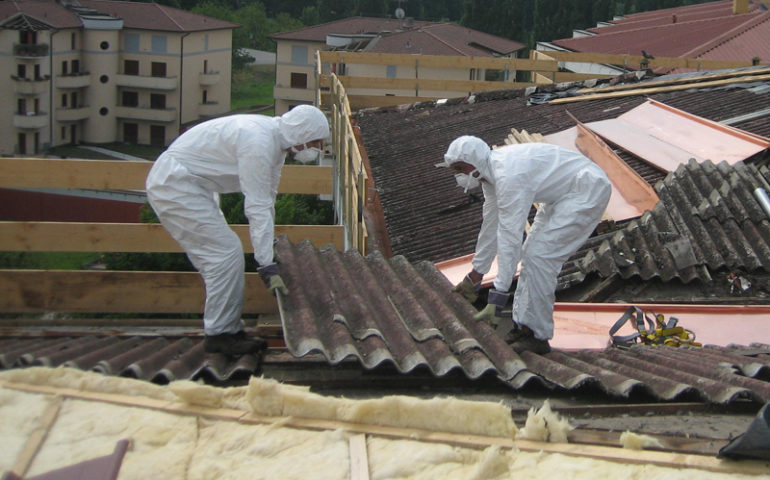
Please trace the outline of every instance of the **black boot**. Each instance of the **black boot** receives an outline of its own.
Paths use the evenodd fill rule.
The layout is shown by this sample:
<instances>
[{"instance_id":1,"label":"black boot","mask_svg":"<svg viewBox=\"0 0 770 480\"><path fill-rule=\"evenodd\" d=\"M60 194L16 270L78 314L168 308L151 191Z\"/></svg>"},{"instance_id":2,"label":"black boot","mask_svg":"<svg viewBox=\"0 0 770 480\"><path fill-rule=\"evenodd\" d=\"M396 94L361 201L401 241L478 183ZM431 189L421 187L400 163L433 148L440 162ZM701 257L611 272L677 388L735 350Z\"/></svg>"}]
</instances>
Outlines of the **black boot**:
<instances>
[{"instance_id":1,"label":"black boot","mask_svg":"<svg viewBox=\"0 0 770 480\"><path fill-rule=\"evenodd\" d=\"M216 335L206 336L204 340L204 351L207 353L219 353L230 356L236 356L257 353L267 348L267 341L259 337L248 337L244 331L240 331L236 333L227 333Z\"/></svg>"}]
</instances>

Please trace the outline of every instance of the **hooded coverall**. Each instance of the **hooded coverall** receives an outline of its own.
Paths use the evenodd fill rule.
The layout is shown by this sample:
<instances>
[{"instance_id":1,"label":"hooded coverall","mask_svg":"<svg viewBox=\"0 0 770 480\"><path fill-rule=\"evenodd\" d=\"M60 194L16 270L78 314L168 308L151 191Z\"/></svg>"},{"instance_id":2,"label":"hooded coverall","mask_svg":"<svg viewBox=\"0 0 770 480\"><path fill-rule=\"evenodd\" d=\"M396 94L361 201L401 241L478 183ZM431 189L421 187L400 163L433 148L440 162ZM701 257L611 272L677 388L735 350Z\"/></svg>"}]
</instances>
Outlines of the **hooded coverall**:
<instances>
[{"instance_id":1,"label":"hooded coverall","mask_svg":"<svg viewBox=\"0 0 770 480\"><path fill-rule=\"evenodd\" d=\"M279 118L259 115L236 115L214 119L197 125L178 137L156 161L145 182L148 199L164 227L181 246L203 278L206 292L203 323L205 335L236 333L244 328L241 319L244 296L245 274L244 252L240 239L229 227L219 205L219 193L240 192L244 193L244 210L249 223L250 238L257 263L261 266L273 263L274 205L286 150L293 146L328 137L328 124L322 113L312 106L297 107Z\"/></svg>"},{"instance_id":2,"label":"hooded coverall","mask_svg":"<svg viewBox=\"0 0 770 480\"><path fill-rule=\"evenodd\" d=\"M509 290L519 262L523 263L515 292L512 316L515 323L529 327L539 340L550 340L553 336L553 312L558 275L564 263L587 239L601 218L611 195L611 185L604 171L590 159L578 153L554 145L542 143L529 143L506 146L495 150L479 148L465 148L472 156L458 159L471 164L479 170L484 195L483 218L472 263L475 271L487 274L496 254L498 259L498 272L493 286L497 290L505 293ZM523 239L526 224L532 203L539 203L539 208L525 242ZM474 137L461 137L473 142L484 142Z\"/></svg>"}]
</instances>

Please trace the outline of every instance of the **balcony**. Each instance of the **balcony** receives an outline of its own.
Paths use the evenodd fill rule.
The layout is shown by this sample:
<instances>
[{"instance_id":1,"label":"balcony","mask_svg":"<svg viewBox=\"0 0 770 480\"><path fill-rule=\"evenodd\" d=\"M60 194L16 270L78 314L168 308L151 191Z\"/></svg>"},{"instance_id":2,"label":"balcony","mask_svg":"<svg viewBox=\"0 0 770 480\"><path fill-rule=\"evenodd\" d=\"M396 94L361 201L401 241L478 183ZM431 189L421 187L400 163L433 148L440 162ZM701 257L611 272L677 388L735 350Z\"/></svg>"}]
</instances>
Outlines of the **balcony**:
<instances>
[{"instance_id":1,"label":"balcony","mask_svg":"<svg viewBox=\"0 0 770 480\"><path fill-rule=\"evenodd\" d=\"M117 117L122 119L170 123L177 120L177 109L156 109L144 107L138 107L118 106L115 113Z\"/></svg>"},{"instance_id":2,"label":"balcony","mask_svg":"<svg viewBox=\"0 0 770 480\"><path fill-rule=\"evenodd\" d=\"M82 106L75 108L58 108L56 111L56 115L55 119L60 122L75 122L84 120L90 117L91 111L90 107L86 106Z\"/></svg>"},{"instance_id":3,"label":"balcony","mask_svg":"<svg viewBox=\"0 0 770 480\"><path fill-rule=\"evenodd\" d=\"M119 74L115 76L115 83L120 87L124 87L140 89L162 90L171 91L178 88L178 77L160 77L133 75Z\"/></svg>"},{"instance_id":4,"label":"balcony","mask_svg":"<svg viewBox=\"0 0 770 480\"><path fill-rule=\"evenodd\" d=\"M199 74L199 84L202 86L209 86L217 84L220 80L220 72L207 72Z\"/></svg>"},{"instance_id":5,"label":"balcony","mask_svg":"<svg viewBox=\"0 0 770 480\"><path fill-rule=\"evenodd\" d=\"M18 58L37 58L47 56L49 52L49 45L40 43L36 44L23 44L15 43L13 46L13 55Z\"/></svg>"},{"instance_id":6,"label":"balcony","mask_svg":"<svg viewBox=\"0 0 770 480\"><path fill-rule=\"evenodd\" d=\"M310 102L312 103L315 99L315 89L308 89L284 87L277 85L274 88L274 98L289 101Z\"/></svg>"},{"instance_id":7,"label":"balcony","mask_svg":"<svg viewBox=\"0 0 770 480\"><path fill-rule=\"evenodd\" d=\"M91 80L89 72L81 72L67 75L60 75L56 77L56 87L62 89L75 89L84 88L90 86Z\"/></svg>"},{"instance_id":8,"label":"balcony","mask_svg":"<svg viewBox=\"0 0 770 480\"><path fill-rule=\"evenodd\" d=\"M13 121L13 126L18 129L33 130L42 129L48 125L49 118L46 112L29 112L26 114L14 114Z\"/></svg>"},{"instance_id":9,"label":"balcony","mask_svg":"<svg viewBox=\"0 0 770 480\"><path fill-rule=\"evenodd\" d=\"M14 81L14 93L21 95L39 95L46 92L48 85L49 76L45 76L37 79L29 79L12 75L11 77Z\"/></svg>"},{"instance_id":10,"label":"balcony","mask_svg":"<svg viewBox=\"0 0 770 480\"><path fill-rule=\"evenodd\" d=\"M222 108L219 102L211 101L205 103L199 104L199 115L208 117L217 115L223 113Z\"/></svg>"}]
</instances>

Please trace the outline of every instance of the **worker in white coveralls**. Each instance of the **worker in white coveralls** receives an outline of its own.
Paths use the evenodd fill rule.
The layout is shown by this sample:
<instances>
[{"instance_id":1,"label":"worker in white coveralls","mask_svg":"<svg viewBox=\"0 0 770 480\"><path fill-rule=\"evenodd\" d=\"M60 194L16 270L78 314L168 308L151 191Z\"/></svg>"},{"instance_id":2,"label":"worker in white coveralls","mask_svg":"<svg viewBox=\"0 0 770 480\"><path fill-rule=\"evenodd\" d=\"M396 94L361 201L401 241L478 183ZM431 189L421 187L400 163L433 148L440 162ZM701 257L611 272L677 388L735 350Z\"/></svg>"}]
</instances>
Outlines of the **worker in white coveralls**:
<instances>
[{"instance_id":1,"label":"worker in white coveralls","mask_svg":"<svg viewBox=\"0 0 770 480\"><path fill-rule=\"evenodd\" d=\"M533 143L510 145L492 151L482 139L471 136L461 136L451 143L440 166L448 166L454 171L458 185L466 190L481 185L484 194L483 219L472 264L473 270L453 289L471 301L475 300L483 275L488 272L497 254L498 273L488 294L488 305L474 318L487 320L497 328L517 353L529 351L541 354L549 352L554 330L553 313L558 274L564 263L588 238L600 220L611 195L611 185L604 171L588 158L580 154L551 144ZM521 269L513 300L512 323L502 320L501 311L510 299L510 288L520 260ZM540 204L528 235L524 242L525 227L532 203Z\"/></svg>"},{"instance_id":2,"label":"worker in white coveralls","mask_svg":"<svg viewBox=\"0 0 770 480\"><path fill-rule=\"evenodd\" d=\"M274 208L281 171L287 152L302 163L314 162L320 155L324 140L329 137L329 126L325 115L314 106L300 105L279 117L241 114L214 119L197 125L178 137L156 161L147 178L146 189L149 201L164 227L181 246L203 278L206 292L203 320L205 336L204 345L205 352L240 355L266 349L266 341L258 337L250 337L245 334L241 315L244 301L245 263L243 248L240 239L228 226L219 205L219 194L239 191L244 193L244 209L260 277L273 295L278 291L285 295L288 291L274 261Z\"/></svg>"}]
</instances>

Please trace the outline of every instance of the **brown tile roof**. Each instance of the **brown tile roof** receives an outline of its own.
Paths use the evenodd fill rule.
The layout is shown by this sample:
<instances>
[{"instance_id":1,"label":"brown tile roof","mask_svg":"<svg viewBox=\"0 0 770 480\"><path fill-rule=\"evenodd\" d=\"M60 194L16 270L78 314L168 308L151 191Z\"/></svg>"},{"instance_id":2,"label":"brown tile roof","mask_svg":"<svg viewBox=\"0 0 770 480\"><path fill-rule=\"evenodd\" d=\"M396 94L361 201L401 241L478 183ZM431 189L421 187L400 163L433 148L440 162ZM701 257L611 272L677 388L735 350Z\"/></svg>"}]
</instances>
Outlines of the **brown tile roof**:
<instances>
[{"instance_id":1,"label":"brown tile roof","mask_svg":"<svg viewBox=\"0 0 770 480\"><path fill-rule=\"evenodd\" d=\"M0 2L0 23L4 22L18 15L25 15L37 21L58 29L69 28L77 28L82 26L80 19L75 13L50 0L7 0Z\"/></svg>"},{"instance_id":2,"label":"brown tile roof","mask_svg":"<svg viewBox=\"0 0 770 480\"><path fill-rule=\"evenodd\" d=\"M643 50L658 57L678 57L749 61L756 56L766 60L770 57L770 42L765 41L770 37L770 13L751 3L748 14L732 14L732 0L630 15L607 26L589 29L593 36L555 40L551 43L573 51L612 54L640 55Z\"/></svg>"},{"instance_id":3,"label":"brown tile roof","mask_svg":"<svg viewBox=\"0 0 770 480\"><path fill-rule=\"evenodd\" d=\"M407 24L404 20L361 17L352 17L345 19L309 27L294 31L275 34L270 38L282 40L302 40L318 42L326 42L326 37L333 34L344 35L367 34L379 35L368 46L364 51L376 53L388 53L442 55L483 56L506 55L524 48L524 44L454 24L417 21Z\"/></svg>"},{"instance_id":4,"label":"brown tile roof","mask_svg":"<svg viewBox=\"0 0 770 480\"><path fill-rule=\"evenodd\" d=\"M154 3L102 0L82 0L78 2L80 7L93 9L100 13L123 19L126 28L176 32L213 30L220 29L236 28L238 24L199 15L189 12ZM53 0L8 0L0 2L0 22L1 22L21 13L55 28L78 28L83 26L79 16L74 11L63 6Z\"/></svg>"}]
</instances>

